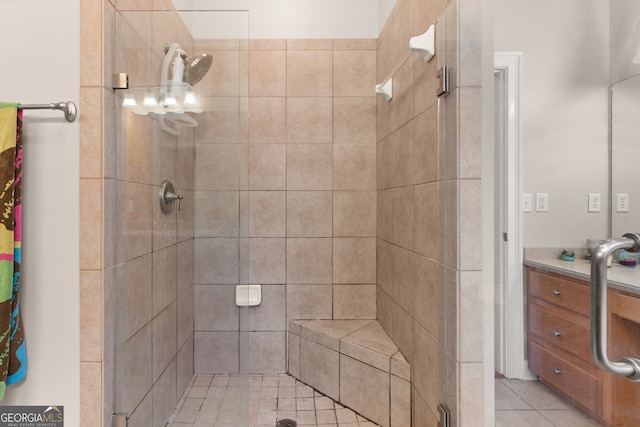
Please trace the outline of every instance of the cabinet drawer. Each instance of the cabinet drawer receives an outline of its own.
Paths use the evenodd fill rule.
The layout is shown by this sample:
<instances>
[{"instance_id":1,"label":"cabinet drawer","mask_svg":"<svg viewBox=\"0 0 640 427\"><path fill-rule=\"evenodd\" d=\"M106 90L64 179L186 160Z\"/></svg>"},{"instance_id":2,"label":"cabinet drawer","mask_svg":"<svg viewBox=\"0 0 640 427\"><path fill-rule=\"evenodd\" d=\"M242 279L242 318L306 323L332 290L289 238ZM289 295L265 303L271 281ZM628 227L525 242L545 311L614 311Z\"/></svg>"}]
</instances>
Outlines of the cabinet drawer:
<instances>
[{"instance_id":1,"label":"cabinet drawer","mask_svg":"<svg viewBox=\"0 0 640 427\"><path fill-rule=\"evenodd\" d=\"M528 313L529 331L544 340L590 363L591 360L589 339L590 335L589 329L582 326L551 311L530 303Z\"/></svg>"},{"instance_id":2,"label":"cabinet drawer","mask_svg":"<svg viewBox=\"0 0 640 427\"><path fill-rule=\"evenodd\" d=\"M528 270L528 293L532 296L543 299L548 302L568 309L589 317L590 303L590 289L586 283L582 284L546 274L533 270Z\"/></svg>"},{"instance_id":3,"label":"cabinet drawer","mask_svg":"<svg viewBox=\"0 0 640 427\"><path fill-rule=\"evenodd\" d=\"M540 376L542 380L574 401L594 416L601 417L601 383L599 378L575 365L566 359L558 356L552 352L534 342L529 342L529 368Z\"/></svg>"}]
</instances>

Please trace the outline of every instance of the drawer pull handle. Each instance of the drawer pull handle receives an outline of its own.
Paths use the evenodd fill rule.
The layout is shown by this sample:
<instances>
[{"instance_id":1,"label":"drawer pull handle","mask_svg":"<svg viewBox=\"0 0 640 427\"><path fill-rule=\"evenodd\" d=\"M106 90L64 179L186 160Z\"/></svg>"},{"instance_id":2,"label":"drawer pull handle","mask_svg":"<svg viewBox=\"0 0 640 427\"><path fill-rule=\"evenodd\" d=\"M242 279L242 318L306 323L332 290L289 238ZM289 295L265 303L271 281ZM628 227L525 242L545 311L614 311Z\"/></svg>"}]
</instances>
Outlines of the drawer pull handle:
<instances>
[{"instance_id":1,"label":"drawer pull handle","mask_svg":"<svg viewBox=\"0 0 640 427\"><path fill-rule=\"evenodd\" d=\"M553 332L552 330L552 335L555 337L560 337L561 335L562 334L558 331L554 330Z\"/></svg>"},{"instance_id":2,"label":"drawer pull handle","mask_svg":"<svg viewBox=\"0 0 640 427\"><path fill-rule=\"evenodd\" d=\"M562 373L561 370L557 369L553 369L552 372L556 375L560 375Z\"/></svg>"},{"instance_id":3,"label":"drawer pull handle","mask_svg":"<svg viewBox=\"0 0 640 427\"><path fill-rule=\"evenodd\" d=\"M553 289L555 290L551 291L553 292L553 295L558 296L562 293L558 290Z\"/></svg>"}]
</instances>

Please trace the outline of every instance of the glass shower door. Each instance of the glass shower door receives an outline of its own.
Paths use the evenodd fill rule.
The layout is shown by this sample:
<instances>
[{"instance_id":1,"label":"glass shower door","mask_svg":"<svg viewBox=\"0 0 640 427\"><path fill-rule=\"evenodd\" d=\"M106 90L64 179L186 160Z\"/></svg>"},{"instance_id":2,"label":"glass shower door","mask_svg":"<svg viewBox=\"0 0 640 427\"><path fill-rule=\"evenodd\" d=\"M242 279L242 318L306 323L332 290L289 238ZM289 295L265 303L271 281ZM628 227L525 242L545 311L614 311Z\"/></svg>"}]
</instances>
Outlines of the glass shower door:
<instances>
[{"instance_id":1,"label":"glass shower door","mask_svg":"<svg viewBox=\"0 0 640 427\"><path fill-rule=\"evenodd\" d=\"M247 11L155 10L118 10L115 19L114 71L128 75L129 90L116 90L115 120L116 124L116 175L105 190L113 192L115 202L114 289L111 295L115 324L113 336L114 383L113 388L114 426L165 426L168 421L213 423L218 416L237 426L248 425L248 388L247 367L249 344L240 326L247 323L248 309L235 306L235 287L248 279L247 226L242 223L247 196L248 120L247 94L248 18ZM215 411L209 395L223 383L230 396ZM212 58L213 64L199 82L189 73L205 72L195 64ZM199 408L179 406L183 396L201 400ZM185 67L183 79L171 77L181 66ZM174 96L179 106L171 106ZM183 80L192 85L179 84Z\"/></svg>"}]
</instances>

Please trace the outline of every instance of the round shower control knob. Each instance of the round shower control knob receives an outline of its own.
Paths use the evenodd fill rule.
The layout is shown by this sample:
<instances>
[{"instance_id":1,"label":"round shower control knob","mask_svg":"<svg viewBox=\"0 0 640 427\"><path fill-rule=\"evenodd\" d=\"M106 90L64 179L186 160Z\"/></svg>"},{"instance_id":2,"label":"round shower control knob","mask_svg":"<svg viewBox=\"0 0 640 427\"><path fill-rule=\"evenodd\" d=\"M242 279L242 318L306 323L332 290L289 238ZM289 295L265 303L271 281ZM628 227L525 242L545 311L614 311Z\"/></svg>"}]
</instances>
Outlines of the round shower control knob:
<instances>
[{"instance_id":1,"label":"round shower control knob","mask_svg":"<svg viewBox=\"0 0 640 427\"><path fill-rule=\"evenodd\" d=\"M173 210L173 205L176 200L180 201L179 202L179 209L181 212L183 208L182 203L183 196L175 193L175 189L172 183L168 180L164 180L161 185L159 195L159 199L161 209L164 214L167 215Z\"/></svg>"}]
</instances>

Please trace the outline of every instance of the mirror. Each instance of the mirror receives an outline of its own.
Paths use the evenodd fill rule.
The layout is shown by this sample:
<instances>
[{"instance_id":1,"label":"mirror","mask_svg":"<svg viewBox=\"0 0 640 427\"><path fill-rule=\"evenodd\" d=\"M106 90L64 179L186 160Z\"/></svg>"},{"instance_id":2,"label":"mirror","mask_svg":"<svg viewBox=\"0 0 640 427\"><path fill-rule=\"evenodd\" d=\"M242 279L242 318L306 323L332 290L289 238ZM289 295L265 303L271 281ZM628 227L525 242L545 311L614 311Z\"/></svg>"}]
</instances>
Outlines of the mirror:
<instances>
[{"instance_id":1,"label":"mirror","mask_svg":"<svg viewBox=\"0 0 640 427\"><path fill-rule=\"evenodd\" d=\"M640 189L638 183L638 172L640 168L640 123L640 75L612 84L611 92L611 236L618 237L625 233L639 228L640 220Z\"/></svg>"}]
</instances>

